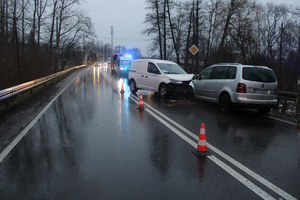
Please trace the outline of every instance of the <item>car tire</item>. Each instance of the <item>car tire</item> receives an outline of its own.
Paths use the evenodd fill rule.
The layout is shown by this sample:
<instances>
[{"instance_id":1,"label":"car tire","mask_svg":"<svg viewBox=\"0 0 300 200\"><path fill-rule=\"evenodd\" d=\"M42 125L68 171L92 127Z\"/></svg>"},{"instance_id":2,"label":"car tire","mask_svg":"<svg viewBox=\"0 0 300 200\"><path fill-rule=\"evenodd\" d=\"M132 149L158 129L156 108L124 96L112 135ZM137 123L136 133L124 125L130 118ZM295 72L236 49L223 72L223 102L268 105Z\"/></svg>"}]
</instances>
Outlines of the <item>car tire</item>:
<instances>
[{"instance_id":1,"label":"car tire","mask_svg":"<svg viewBox=\"0 0 300 200\"><path fill-rule=\"evenodd\" d=\"M271 110L271 108L258 108L257 111L261 114L268 114Z\"/></svg>"},{"instance_id":2,"label":"car tire","mask_svg":"<svg viewBox=\"0 0 300 200\"><path fill-rule=\"evenodd\" d=\"M231 107L231 100L229 95L227 94L223 94L220 98L219 102L220 108L222 112L229 112Z\"/></svg>"},{"instance_id":3,"label":"car tire","mask_svg":"<svg viewBox=\"0 0 300 200\"><path fill-rule=\"evenodd\" d=\"M167 97L168 89L166 85L164 84L160 86L159 91L159 95L161 99L166 99Z\"/></svg>"},{"instance_id":4,"label":"car tire","mask_svg":"<svg viewBox=\"0 0 300 200\"><path fill-rule=\"evenodd\" d=\"M129 84L130 88L130 90L132 93L136 93L137 91L136 84L134 80L131 80Z\"/></svg>"}]
</instances>

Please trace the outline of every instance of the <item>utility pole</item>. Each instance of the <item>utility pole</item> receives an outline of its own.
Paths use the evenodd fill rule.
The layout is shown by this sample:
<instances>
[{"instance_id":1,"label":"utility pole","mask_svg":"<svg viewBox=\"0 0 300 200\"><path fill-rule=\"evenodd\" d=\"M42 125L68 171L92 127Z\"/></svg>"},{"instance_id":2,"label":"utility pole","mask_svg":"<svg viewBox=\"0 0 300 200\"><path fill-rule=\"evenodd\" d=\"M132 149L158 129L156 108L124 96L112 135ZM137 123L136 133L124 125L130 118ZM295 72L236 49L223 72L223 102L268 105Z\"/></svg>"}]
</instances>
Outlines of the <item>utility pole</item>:
<instances>
[{"instance_id":1,"label":"utility pole","mask_svg":"<svg viewBox=\"0 0 300 200\"><path fill-rule=\"evenodd\" d=\"M282 50L283 36L283 30L284 32L283 27L283 22L281 25L280 41L280 50L279 54L280 52L279 59L280 59L279 62L279 67L281 71L282 60L282 56L283 48Z\"/></svg>"}]
</instances>

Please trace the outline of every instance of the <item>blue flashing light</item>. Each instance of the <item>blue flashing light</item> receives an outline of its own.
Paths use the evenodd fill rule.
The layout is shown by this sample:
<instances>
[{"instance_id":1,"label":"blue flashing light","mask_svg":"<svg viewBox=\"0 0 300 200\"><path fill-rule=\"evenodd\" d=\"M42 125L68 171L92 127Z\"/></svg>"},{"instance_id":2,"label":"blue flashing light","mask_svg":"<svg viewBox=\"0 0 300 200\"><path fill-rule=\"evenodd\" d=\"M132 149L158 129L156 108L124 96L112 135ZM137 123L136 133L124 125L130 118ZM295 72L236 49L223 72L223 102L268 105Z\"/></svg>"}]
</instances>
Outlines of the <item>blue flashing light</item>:
<instances>
[{"instance_id":1,"label":"blue flashing light","mask_svg":"<svg viewBox=\"0 0 300 200\"><path fill-rule=\"evenodd\" d=\"M132 58L132 55L128 54L123 55L126 57Z\"/></svg>"}]
</instances>

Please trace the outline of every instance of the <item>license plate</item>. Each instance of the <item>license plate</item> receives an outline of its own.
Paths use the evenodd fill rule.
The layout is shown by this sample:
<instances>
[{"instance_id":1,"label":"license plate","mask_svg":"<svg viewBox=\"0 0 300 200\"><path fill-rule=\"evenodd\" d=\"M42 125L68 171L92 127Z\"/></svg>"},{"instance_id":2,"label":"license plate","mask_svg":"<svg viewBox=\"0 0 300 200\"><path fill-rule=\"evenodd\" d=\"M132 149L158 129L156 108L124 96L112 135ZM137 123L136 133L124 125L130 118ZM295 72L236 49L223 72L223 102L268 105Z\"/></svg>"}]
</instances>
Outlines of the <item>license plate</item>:
<instances>
[{"instance_id":1,"label":"license plate","mask_svg":"<svg viewBox=\"0 0 300 200\"><path fill-rule=\"evenodd\" d=\"M254 93L261 94L266 94L270 95L270 90L264 90L258 89L254 89Z\"/></svg>"}]
</instances>

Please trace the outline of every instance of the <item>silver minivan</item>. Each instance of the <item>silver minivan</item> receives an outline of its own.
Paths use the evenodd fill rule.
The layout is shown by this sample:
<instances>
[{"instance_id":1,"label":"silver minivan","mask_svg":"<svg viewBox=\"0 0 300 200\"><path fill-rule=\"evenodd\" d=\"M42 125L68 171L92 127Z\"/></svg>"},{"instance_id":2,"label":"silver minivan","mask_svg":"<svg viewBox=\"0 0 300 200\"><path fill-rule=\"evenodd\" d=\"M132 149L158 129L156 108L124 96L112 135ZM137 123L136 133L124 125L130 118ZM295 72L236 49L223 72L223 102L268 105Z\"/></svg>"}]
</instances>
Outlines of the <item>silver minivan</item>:
<instances>
[{"instance_id":1,"label":"silver minivan","mask_svg":"<svg viewBox=\"0 0 300 200\"><path fill-rule=\"evenodd\" d=\"M191 96L197 99L207 100L218 103L220 105L220 109L224 112L228 112L232 106L238 106L256 108L261 113L269 113L272 107L276 107L278 103L277 97L278 89L278 85L276 77L272 69L264 66L259 66L245 65L234 63L222 63L213 65L205 69L199 74L194 76L193 80L190 83L191 89Z\"/></svg>"}]
</instances>

